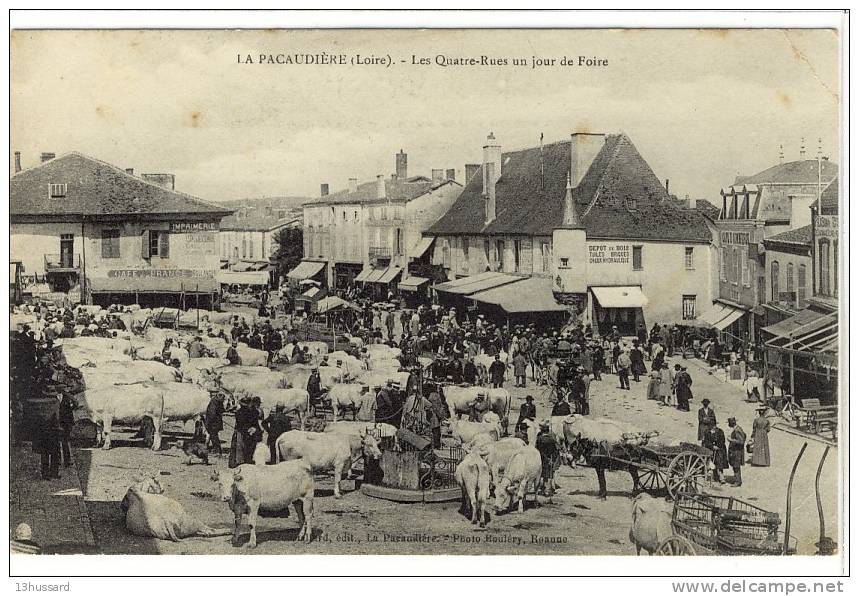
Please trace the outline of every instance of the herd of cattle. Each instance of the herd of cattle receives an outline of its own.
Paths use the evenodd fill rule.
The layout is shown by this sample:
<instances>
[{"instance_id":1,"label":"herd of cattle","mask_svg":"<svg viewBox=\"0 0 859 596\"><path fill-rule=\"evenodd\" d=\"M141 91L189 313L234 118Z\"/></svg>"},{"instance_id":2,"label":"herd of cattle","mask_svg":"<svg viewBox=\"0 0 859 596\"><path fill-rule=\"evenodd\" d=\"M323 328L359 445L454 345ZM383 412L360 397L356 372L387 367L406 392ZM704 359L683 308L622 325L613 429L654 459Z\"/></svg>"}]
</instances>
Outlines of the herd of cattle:
<instances>
[{"instance_id":1,"label":"herd of cattle","mask_svg":"<svg viewBox=\"0 0 859 596\"><path fill-rule=\"evenodd\" d=\"M397 436L395 426L353 419L366 400L375 400L375 391L390 381L401 387L409 387L409 373L400 371L400 350L383 345L362 345L361 359L343 351L328 353L323 342L300 342L283 347L279 360L289 363L293 350L308 348L311 364L287 364L269 368L269 354L240 343L236 346L243 364L230 366L225 356L229 345L224 339L207 335L200 337L208 356L191 358L187 345L196 335L144 325L144 333L116 332L114 337L79 336L56 340L68 365L80 371L81 386L76 394L76 419L95 423L103 449L110 449L113 425L140 426L153 449L160 449L162 427L171 420L185 422L204 415L213 391L224 395L232 405L244 396L260 398L264 415L280 405L299 420L301 428L281 434L276 445L277 462L268 462L269 450L261 444L253 462L212 477L220 484L220 493L235 515L234 543L244 520L250 529L249 547L256 545L256 519L259 511L280 511L293 504L301 524L300 540L311 541L315 479L318 473L333 472L335 498L340 497L339 479L344 478L356 461L381 458L380 439ZM484 527L488 510L506 511L517 506L522 513L527 493L537 494L542 488L542 457L535 447L537 424L526 420L527 440L507 436L511 397L506 389L447 385L441 389L449 414L447 424L451 443L461 445L466 456L456 466L455 478L462 490L463 504L473 523ZM132 534L174 540L190 536L219 536L230 531L208 527L187 514L178 502L166 496L155 478L142 478L128 490L123 502L127 528ZM617 441L630 434L614 422L573 416L551 418L551 426L564 462L574 466L578 453L574 446L582 442ZM329 399L333 416L320 433L305 430L313 413L306 384L314 367L319 369L322 390ZM145 309L123 314L127 329L139 329L152 314ZM208 327L226 326L230 316L224 312L219 320L208 312L203 315ZM636 527L649 527L654 516L643 514L638 506ZM479 395L478 421L463 418L474 414ZM199 319L199 313L180 313L188 320ZM326 354L329 366L318 366ZM173 365L163 364L164 351ZM353 421L341 420L350 411Z\"/></svg>"}]
</instances>

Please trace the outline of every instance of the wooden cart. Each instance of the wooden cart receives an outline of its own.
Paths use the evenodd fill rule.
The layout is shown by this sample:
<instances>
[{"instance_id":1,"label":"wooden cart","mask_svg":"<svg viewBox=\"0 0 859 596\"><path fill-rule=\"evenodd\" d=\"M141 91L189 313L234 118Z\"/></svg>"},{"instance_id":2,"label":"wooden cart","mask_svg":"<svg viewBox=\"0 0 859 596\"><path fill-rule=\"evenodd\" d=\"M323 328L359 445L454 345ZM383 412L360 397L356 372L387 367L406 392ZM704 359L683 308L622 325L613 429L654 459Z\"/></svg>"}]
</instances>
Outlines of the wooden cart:
<instances>
[{"instance_id":1,"label":"wooden cart","mask_svg":"<svg viewBox=\"0 0 859 596\"><path fill-rule=\"evenodd\" d=\"M673 535L661 543L655 554L672 556L683 555L783 555L796 553L796 540L792 537L786 542L783 533L779 531L781 521L778 514L767 511L737 498L705 494L679 493L675 499L672 520Z\"/></svg>"},{"instance_id":2,"label":"wooden cart","mask_svg":"<svg viewBox=\"0 0 859 596\"><path fill-rule=\"evenodd\" d=\"M712 455L711 451L696 444L683 442L675 446L615 446L607 457L615 463L607 469L617 469L619 464L635 470L638 476L639 488L651 494L666 494L675 499L678 494L699 492L708 475L709 465Z\"/></svg>"}]
</instances>

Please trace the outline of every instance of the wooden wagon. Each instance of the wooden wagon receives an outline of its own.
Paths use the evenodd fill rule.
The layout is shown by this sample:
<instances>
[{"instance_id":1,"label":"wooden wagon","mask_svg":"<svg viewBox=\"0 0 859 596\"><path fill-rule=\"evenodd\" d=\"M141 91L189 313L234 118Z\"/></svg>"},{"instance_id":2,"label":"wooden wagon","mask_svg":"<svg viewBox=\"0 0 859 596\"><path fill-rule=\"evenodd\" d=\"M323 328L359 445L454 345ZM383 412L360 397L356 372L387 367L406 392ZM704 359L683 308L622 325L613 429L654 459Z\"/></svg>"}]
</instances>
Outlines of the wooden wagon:
<instances>
[{"instance_id":1,"label":"wooden wagon","mask_svg":"<svg viewBox=\"0 0 859 596\"><path fill-rule=\"evenodd\" d=\"M639 488L651 494L666 494L673 498L682 493L697 493L707 478L712 452L696 444L682 442L677 446L614 445L607 451L591 455L588 459L592 466L600 463L598 459L603 459L603 468L616 470L626 468L637 480Z\"/></svg>"},{"instance_id":2,"label":"wooden wagon","mask_svg":"<svg viewBox=\"0 0 859 596\"><path fill-rule=\"evenodd\" d=\"M673 556L682 555L786 555L796 553L796 541L792 536L785 542L783 533L779 531L781 521L778 514L770 512L734 497L687 493L679 493L675 499L672 520L673 535L662 542L657 549L656 554Z\"/></svg>"}]
</instances>

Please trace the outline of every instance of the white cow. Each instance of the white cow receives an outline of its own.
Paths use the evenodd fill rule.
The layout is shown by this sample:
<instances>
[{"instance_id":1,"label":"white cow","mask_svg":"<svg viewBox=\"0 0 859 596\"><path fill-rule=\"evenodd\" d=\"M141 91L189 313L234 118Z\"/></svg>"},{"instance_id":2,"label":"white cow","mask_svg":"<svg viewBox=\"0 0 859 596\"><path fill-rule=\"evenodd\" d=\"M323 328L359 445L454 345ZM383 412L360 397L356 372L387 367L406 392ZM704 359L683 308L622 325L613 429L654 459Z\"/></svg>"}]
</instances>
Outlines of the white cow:
<instances>
[{"instance_id":1,"label":"white cow","mask_svg":"<svg viewBox=\"0 0 859 596\"><path fill-rule=\"evenodd\" d=\"M539 452L533 446L525 446L514 454L509 461L501 478L496 484L495 490L496 500L496 509L500 511L507 511L518 502L518 512L523 514L526 495L530 486L536 497L540 482L542 467L542 460Z\"/></svg>"},{"instance_id":2,"label":"white cow","mask_svg":"<svg viewBox=\"0 0 859 596\"><path fill-rule=\"evenodd\" d=\"M230 393L241 394L248 394L258 389L265 388L277 388L286 386L286 378L284 374L264 367L237 365L215 369L216 380L222 389Z\"/></svg>"},{"instance_id":3,"label":"white cow","mask_svg":"<svg viewBox=\"0 0 859 596\"><path fill-rule=\"evenodd\" d=\"M502 426L506 429L511 400L509 391L502 388L460 387L451 385L443 387L443 393L452 418L456 418L470 414L473 404L479 414L484 412L491 411L495 412L502 422Z\"/></svg>"},{"instance_id":4,"label":"white cow","mask_svg":"<svg viewBox=\"0 0 859 596\"><path fill-rule=\"evenodd\" d=\"M388 438L392 438L396 439L397 427L387 423L354 421L336 421L325 424L324 433L334 433L363 438L366 434L371 434L378 440Z\"/></svg>"},{"instance_id":5,"label":"white cow","mask_svg":"<svg viewBox=\"0 0 859 596\"><path fill-rule=\"evenodd\" d=\"M70 367L77 368L87 367L110 362L131 362L131 357L118 351L90 348L75 346L68 346L63 348L63 355L65 356L66 362Z\"/></svg>"},{"instance_id":6,"label":"white cow","mask_svg":"<svg viewBox=\"0 0 859 596\"><path fill-rule=\"evenodd\" d=\"M462 491L462 506L469 508L465 513L470 515L472 525L478 523L480 528L485 527L485 515L486 505L490 497L490 470L486 463L477 453L468 453L457 466L455 470L455 478Z\"/></svg>"},{"instance_id":7,"label":"white cow","mask_svg":"<svg viewBox=\"0 0 859 596\"><path fill-rule=\"evenodd\" d=\"M345 473L349 472L354 458L365 455L377 460L381 455L376 439L370 434L358 438L348 435L342 435L335 433L315 433L295 430L286 432L279 437L276 444L276 450L279 461L287 461L297 459L304 459L309 463L314 473L333 470L334 474L334 497L341 498L339 484Z\"/></svg>"},{"instance_id":8,"label":"white cow","mask_svg":"<svg viewBox=\"0 0 859 596\"><path fill-rule=\"evenodd\" d=\"M641 549L646 550L651 556L662 542L673 535L671 506L662 499L657 499L645 493L641 493L633 499L632 508L632 521L629 534L630 542L636 546L636 554L640 555Z\"/></svg>"},{"instance_id":9,"label":"white cow","mask_svg":"<svg viewBox=\"0 0 859 596\"><path fill-rule=\"evenodd\" d=\"M160 362L139 360L130 362L110 362L97 365L95 370L99 373L118 374L129 372L140 374L142 380L147 380L159 382L174 382L182 380L182 373L178 370Z\"/></svg>"},{"instance_id":10,"label":"white cow","mask_svg":"<svg viewBox=\"0 0 859 596\"><path fill-rule=\"evenodd\" d=\"M485 434L489 436L494 440L498 440L501 435L501 427L496 423L472 422L465 420L451 420L449 424L451 433L454 438L464 445L472 442L478 435Z\"/></svg>"},{"instance_id":11,"label":"white cow","mask_svg":"<svg viewBox=\"0 0 859 596\"><path fill-rule=\"evenodd\" d=\"M233 534L233 545L237 545L242 518L246 514L250 533L248 548L257 547L256 525L259 511L281 511L293 504L301 526L297 539L309 543L312 537L313 504L315 485L311 467L307 460L300 460L282 462L271 466L261 466L253 464L244 464L232 471L212 475L219 483L222 500L229 503L235 518Z\"/></svg>"},{"instance_id":12,"label":"white cow","mask_svg":"<svg viewBox=\"0 0 859 596\"><path fill-rule=\"evenodd\" d=\"M276 406L283 406L286 413L294 412L298 415L302 431L305 428L309 410L309 394L306 390L297 388L255 388L246 393L252 397L258 397L261 401L261 405L264 410L264 414L268 415Z\"/></svg>"},{"instance_id":13,"label":"white cow","mask_svg":"<svg viewBox=\"0 0 859 596\"><path fill-rule=\"evenodd\" d=\"M108 386L85 391L77 395L76 399L80 407L75 413L76 419L87 419L101 425L104 439L103 449L110 449L112 424L116 421L126 424L150 424L154 427L152 449L157 450L161 446L161 428L164 421L176 420L187 421L205 412L209 402L209 392L195 385L175 382L167 383L156 383L155 382L121 386Z\"/></svg>"},{"instance_id":14,"label":"white cow","mask_svg":"<svg viewBox=\"0 0 859 596\"><path fill-rule=\"evenodd\" d=\"M207 382L214 373L220 368L228 365L228 361L224 359L203 357L191 359L181 364L180 370L183 378L188 381L200 384Z\"/></svg>"},{"instance_id":15,"label":"white cow","mask_svg":"<svg viewBox=\"0 0 859 596\"><path fill-rule=\"evenodd\" d=\"M526 444L520 439L512 437L507 437L498 441L483 444L474 449L479 455L485 459L490 471L492 484L497 485L502 477L513 455L525 448Z\"/></svg>"},{"instance_id":16,"label":"white cow","mask_svg":"<svg viewBox=\"0 0 859 596\"><path fill-rule=\"evenodd\" d=\"M353 416L353 420L357 416L357 412L360 408L361 403L364 392L362 384L344 383L337 383L332 385L328 392L328 396L331 402L331 406L333 413L333 420L337 423L339 415L345 416L345 412L351 409Z\"/></svg>"}]
</instances>

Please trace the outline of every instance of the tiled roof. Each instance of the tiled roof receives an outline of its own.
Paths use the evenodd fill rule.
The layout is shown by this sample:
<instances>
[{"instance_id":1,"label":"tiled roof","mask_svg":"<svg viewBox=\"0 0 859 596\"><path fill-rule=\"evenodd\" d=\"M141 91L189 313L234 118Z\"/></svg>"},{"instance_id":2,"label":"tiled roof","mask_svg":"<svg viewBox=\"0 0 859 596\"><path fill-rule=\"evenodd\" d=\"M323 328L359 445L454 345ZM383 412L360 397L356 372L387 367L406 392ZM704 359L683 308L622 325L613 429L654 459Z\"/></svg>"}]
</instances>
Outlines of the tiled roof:
<instances>
[{"instance_id":1,"label":"tiled roof","mask_svg":"<svg viewBox=\"0 0 859 596\"><path fill-rule=\"evenodd\" d=\"M720 213L721 209L709 201L707 200L698 199L696 202L696 209L698 210L708 217L713 220L717 220Z\"/></svg>"},{"instance_id":2,"label":"tiled roof","mask_svg":"<svg viewBox=\"0 0 859 596\"><path fill-rule=\"evenodd\" d=\"M711 235L703 216L698 210L682 209L670 201L668 193L625 134L609 135L581 182L573 191L573 197L588 237L601 238L708 241ZM474 175L449 211L427 231L427 235L499 234L549 235L562 219L567 174L570 168L570 140L542 146L543 179L541 184L541 151L539 147L504 153L502 157L502 175L496 185L496 219L488 225L484 225L484 203L481 175Z\"/></svg>"},{"instance_id":3,"label":"tiled roof","mask_svg":"<svg viewBox=\"0 0 859 596\"><path fill-rule=\"evenodd\" d=\"M811 245L812 231L811 224L798 228L785 231L767 238L764 241L765 243L774 242L786 244Z\"/></svg>"},{"instance_id":4,"label":"tiled roof","mask_svg":"<svg viewBox=\"0 0 859 596\"><path fill-rule=\"evenodd\" d=\"M218 217L230 214L231 210L176 191L166 189L127 173L119 168L76 152L71 152L34 167L15 174L10 178L10 215L53 215L87 216L133 214L198 214ZM49 198L49 184L66 184L65 196L60 198Z\"/></svg>"},{"instance_id":5,"label":"tiled roof","mask_svg":"<svg viewBox=\"0 0 859 596\"><path fill-rule=\"evenodd\" d=\"M821 209L821 214L826 215L836 215L839 211L839 185L838 180L836 177L822 192L820 197Z\"/></svg>"},{"instance_id":6,"label":"tiled roof","mask_svg":"<svg viewBox=\"0 0 859 596\"><path fill-rule=\"evenodd\" d=\"M225 230L248 231L261 231L272 230L298 221L300 223L302 219L302 215L301 211L290 211L286 217L278 219L271 215L267 214L266 209L254 208L249 210L237 211L221 220L220 229Z\"/></svg>"},{"instance_id":7,"label":"tiled roof","mask_svg":"<svg viewBox=\"0 0 859 596\"><path fill-rule=\"evenodd\" d=\"M444 181L440 183L434 183L423 177L418 176L405 180L385 179L386 197L378 200L376 189L377 182L373 181L360 184L354 192L344 190L321 197L305 204L307 206L326 204L363 204L392 201L410 201L423 195L449 182L457 184L453 181Z\"/></svg>"},{"instance_id":8,"label":"tiled roof","mask_svg":"<svg viewBox=\"0 0 859 596\"><path fill-rule=\"evenodd\" d=\"M757 184L776 183L785 184L789 183L800 184L816 184L818 180L818 161L814 159L789 162L777 165L751 176L737 176L734 184ZM838 175L838 165L828 160L821 160L820 165L821 178L825 185Z\"/></svg>"}]
</instances>

